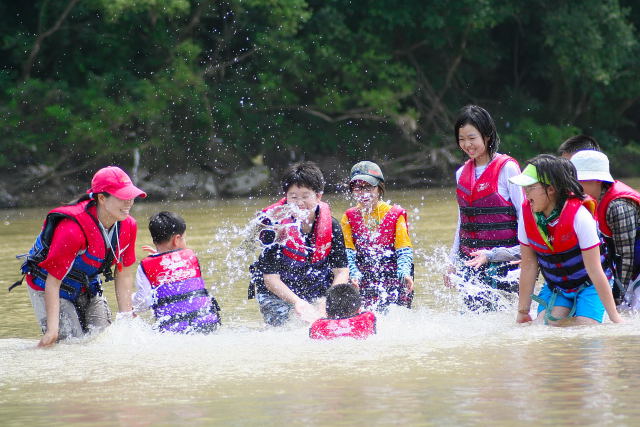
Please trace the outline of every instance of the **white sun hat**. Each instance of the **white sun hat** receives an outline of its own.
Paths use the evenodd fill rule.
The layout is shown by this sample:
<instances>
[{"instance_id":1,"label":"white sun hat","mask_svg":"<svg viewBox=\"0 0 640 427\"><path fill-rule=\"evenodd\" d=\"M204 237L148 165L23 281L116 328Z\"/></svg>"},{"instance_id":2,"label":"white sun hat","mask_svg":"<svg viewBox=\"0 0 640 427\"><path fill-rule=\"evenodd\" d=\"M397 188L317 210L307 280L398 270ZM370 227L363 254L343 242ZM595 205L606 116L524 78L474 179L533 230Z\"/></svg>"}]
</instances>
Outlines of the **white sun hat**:
<instances>
[{"instance_id":1,"label":"white sun hat","mask_svg":"<svg viewBox=\"0 0 640 427\"><path fill-rule=\"evenodd\" d=\"M577 171L577 176L579 181L596 180L606 182L614 182L614 180L610 173L608 157L602 152L591 150L583 150L576 153L571 157L571 161L574 165Z\"/></svg>"}]
</instances>

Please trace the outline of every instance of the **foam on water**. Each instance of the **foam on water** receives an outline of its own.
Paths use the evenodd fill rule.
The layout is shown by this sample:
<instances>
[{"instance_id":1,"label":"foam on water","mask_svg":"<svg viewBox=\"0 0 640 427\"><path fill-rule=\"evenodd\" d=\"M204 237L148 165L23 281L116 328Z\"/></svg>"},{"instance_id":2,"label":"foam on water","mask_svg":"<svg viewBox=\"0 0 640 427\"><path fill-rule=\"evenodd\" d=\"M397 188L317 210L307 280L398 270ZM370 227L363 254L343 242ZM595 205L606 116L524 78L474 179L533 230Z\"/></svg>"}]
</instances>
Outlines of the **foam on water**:
<instances>
[{"instance_id":1,"label":"foam on water","mask_svg":"<svg viewBox=\"0 0 640 427\"><path fill-rule=\"evenodd\" d=\"M77 381L108 382L113 380L157 377L167 383L167 375L183 384L187 380L195 383L226 380L286 376L290 378L303 377L332 365L332 370L368 373L375 373L380 367L398 360L411 360L412 364L428 370L436 359L439 372L448 368L443 353L492 346L506 346L532 342L542 342L547 339L636 335L640 320L638 316L627 317L625 324L557 329L538 325L524 326L514 324L514 312L497 312L482 314L439 312L424 308L413 310L398 308L378 317L378 334L365 341L342 339L328 342L309 340L307 326L296 321L284 328L276 329L251 328L238 325L226 325L218 332L208 336L163 334L154 331L144 319L120 319L103 333L86 339L63 343L46 350L35 349L36 340L9 339L0 341L0 352L4 355L0 360L0 386L6 387L13 383L60 383ZM339 364L335 363L338 354Z\"/></svg>"}]
</instances>

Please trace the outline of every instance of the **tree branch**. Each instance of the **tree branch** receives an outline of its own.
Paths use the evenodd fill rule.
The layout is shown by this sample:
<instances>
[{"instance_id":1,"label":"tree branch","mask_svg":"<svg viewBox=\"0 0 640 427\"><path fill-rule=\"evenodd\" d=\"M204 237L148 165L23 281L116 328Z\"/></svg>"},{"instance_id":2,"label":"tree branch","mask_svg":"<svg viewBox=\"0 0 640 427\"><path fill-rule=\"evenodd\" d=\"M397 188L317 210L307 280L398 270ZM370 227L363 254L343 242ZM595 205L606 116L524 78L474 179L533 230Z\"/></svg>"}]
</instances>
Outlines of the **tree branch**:
<instances>
[{"instance_id":1,"label":"tree branch","mask_svg":"<svg viewBox=\"0 0 640 427\"><path fill-rule=\"evenodd\" d=\"M204 69L203 74L205 76L212 74L222 69L223 70L230 66L238 63L257 52L257 49L254 47L244 53L239 55L238 55L227 61L219 63L209 65Z\"/></svg>"},{"instance_id":2,"label":"tree branch","mask_svg":"<svg viewBox=\"0 0 640 427\"><path fill-rule=\"evenodd\" d=\"M179 36L179 40L183 41L185 39L191 34L193 30L199 26L201 18L206 8L210 5L211 1L209 0L202 0L199 4L192 16L189 22L181 31Z\"/></svg>"},{"instance_id":3,"label":"tree branch","mask_svg":"<svg viewBox=\"0 0 640 427\"><path fill-rule=\"evenodd\" d=\"M43 41L57 31L58 31L62 24L73 8L80 0L70 0L65 9L51 28L38 36L35 41L28 58L23 65L22 70L22 81L27 80L30 76L33 65L42 45Z\"/></svg>"}]
</instances>

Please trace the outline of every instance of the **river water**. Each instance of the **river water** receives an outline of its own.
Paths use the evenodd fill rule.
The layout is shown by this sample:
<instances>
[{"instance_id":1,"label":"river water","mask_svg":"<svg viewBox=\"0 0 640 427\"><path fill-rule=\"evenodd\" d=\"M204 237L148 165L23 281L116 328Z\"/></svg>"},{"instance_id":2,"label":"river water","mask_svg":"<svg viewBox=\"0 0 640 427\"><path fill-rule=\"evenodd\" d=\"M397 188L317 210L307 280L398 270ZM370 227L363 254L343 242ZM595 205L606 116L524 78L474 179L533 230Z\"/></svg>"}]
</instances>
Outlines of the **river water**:
<instances>
[{"instance_id":1,"label":"river water","mask_svg":"<svg viewBox=\"0 0 640 427\"><path fill-rule=\"evenodd\" d=\"M188 245L198 252L207 282L222 307L223 329L210 336L174 336L152 332L147 318L121 319L100 335L43 350L34 348L40 335L24 285L3 296L0 300L0 421L3 426L41 425L126 426L169 425L331 425L533 425L637 425L640 421L640 349L639 317L627 315L625 324L566 328L515 325L515 307L501 313L480 314L465 313L456 292L443 288L440 278L455 227L456 207L451 189L388 192L386 197L408 209L416 263L416 294L413 310L398 309L378 318L378 334L365 341L311 342L305 324L295 321L283 329L265 329L255 300L247 300L248 266L254 255L240 250L243 227L270 199L135 204L132 214L139 221L138 246L152 243L145 225L150 214L160 210L174 210L186 217ZM17 280L19 263L13 255L25 252L33 242L47 208L0 211L0 290ZM345 197L332 194L327 199L338 219L349 204ZM113 289L107 285L107 298L115 309Z\"/></svg>"}]
</instances>

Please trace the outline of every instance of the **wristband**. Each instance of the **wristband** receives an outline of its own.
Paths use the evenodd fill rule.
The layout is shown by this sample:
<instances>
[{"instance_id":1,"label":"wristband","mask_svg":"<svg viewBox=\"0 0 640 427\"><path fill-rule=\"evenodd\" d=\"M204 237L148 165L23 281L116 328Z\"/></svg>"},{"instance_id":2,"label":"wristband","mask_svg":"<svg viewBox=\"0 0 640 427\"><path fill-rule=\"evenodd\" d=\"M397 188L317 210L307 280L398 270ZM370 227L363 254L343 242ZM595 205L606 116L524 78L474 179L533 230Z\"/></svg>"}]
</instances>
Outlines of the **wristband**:
<instances>
[{"instance_id":1,"label":"wristband","mask_svg":"<svg viewBox=\"0 0 640 427\"><path fill-rule=\"evenodd\" d=\"M531 309L519 309L518 312L520 314L529 314L530 310Z\"/></svg>"}]
</instances>

